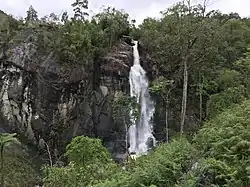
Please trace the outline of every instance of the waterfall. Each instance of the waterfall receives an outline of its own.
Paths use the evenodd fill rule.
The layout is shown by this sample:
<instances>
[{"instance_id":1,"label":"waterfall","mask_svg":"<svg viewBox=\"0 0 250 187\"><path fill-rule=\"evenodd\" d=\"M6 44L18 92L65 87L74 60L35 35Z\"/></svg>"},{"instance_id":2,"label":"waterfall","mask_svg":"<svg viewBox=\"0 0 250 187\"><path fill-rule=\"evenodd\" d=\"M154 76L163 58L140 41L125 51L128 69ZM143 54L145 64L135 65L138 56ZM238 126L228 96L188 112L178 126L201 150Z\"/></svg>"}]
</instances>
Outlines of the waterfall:
<instances>
[{"instance_id":1,"label":"waterfall","mask_svg":"<svg viewBox=\"0 0 250 187\"><path fill-rule=\"evenodd\" d=\"M155 139L153 135L152 119L155 111L154 104L150 97L148 87L148 81L145 70L141 67L140 63L140 59L138 49L138 42L134 41L135 45L133 47L134 63L131 68L129 76L130 90L130 96L135 97L140 106L139 114L138 119L133 119L132 124L129 128L128 133L128 138L130 146L129 148L129 152L138 155L146 154L150 148L152 148L155 144Z\"/></svg>"}]
</instances>

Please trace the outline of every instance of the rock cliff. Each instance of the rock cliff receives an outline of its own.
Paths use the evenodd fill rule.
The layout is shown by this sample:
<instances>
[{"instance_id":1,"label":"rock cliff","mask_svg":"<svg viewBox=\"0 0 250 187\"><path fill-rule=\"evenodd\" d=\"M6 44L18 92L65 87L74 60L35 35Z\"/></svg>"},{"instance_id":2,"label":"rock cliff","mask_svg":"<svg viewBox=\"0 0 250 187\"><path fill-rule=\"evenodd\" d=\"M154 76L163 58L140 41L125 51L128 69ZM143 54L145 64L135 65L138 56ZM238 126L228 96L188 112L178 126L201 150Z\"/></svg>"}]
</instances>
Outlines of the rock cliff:
<instances>
[{"instance_id":1,"label":"rock cliff","mask_svg":"<svg viewBox=\"0 0 250 187\"><path fill-rule=\"evenodd\" d=\"M65 146L74 136L81 135L85 135L103 138L104 145L108 148L115 158L119 158L124 152L124 129L115 125L112 120L112 109L111 105L112 98L121 92L129 92L128 78L130 67L133 62L133 53L131 45L124 40L120 40L114 48L105 57L94 63L95 64L95 79L86 69L84 65L78 64L71 66L63 64L58 60L57 55L51 51L43 54L38 51L38 45L29 38L34 34L32 30L28 30L21 33L16 37L22 38L19 43L12 44L6 49L3 45L0 50L0 100L1 110L0 114L1 128L7 132L16 131L28 142L39 147L39 143L45 141L49 146L55 160L61 155ZM46 151L41 151L42 154L46 154Z\"/></svg>"}]
</instances>

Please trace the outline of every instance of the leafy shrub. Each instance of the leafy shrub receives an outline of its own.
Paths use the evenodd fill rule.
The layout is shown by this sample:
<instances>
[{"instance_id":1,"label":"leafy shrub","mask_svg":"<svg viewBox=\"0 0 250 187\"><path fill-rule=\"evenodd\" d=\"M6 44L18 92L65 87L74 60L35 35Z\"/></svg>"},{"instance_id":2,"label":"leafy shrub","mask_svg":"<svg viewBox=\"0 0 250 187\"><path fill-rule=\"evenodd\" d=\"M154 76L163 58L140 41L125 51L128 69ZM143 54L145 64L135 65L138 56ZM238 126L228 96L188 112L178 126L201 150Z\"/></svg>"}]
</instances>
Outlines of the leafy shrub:
<instances>
[{"instance_id":1,"label":"leafy shrub","mask_svg":"<svg viewBox=\"0 0 250 187\"><path fill-rule=\"evenodd\" d=\"M173 186L179 179L188 169L192 163L192 156L195 151L189 142L185 139L181 139L179 140L175 140L168 144L162 144L157 147L155 151L154 151L148 155L140 157L136 160L133 167L129 169L129 173L123 172L120 178L116 178L111 181L107 181L106 183L101 183L95 187L129 187L156 186L158 187Z\"/></svg>"},{"instance_id":2,"label":"leafy shrub","mask_svg":"<svg viewBox=\"0 0 250 187\"><path fill-rule=\"evenodd\" d=\"M8 152L9 153L5 153L5 165L4 169L5 183L6 186L24 186L35 185L38 181L37 175L37 171L33 168L35 168L33 164L23 155L19 154L15 154Z\"/></svg>"},{"instance_id":3,"label":"leafy shrub","mask_svg":"<svg viewBox=\"0 0 250 187\"><path fill-rule=\"evenodd\" d=\"M83 136L79 136L74 138L70 144L66 147L66 154L64 154L68 157L69 161L79 166L88 166L89 164L100 163L106 163L111 162L110 154L109 153L105 147L103 147L103 146L100 139L96 139Z\"/></svg>"},{"instance_id":4,"label":"leafy shrub","mask_svg":"<svg viewBox=\"0 0 250 187\"><path fill-rule=\"evenodd\" d=\"M71 143L67 146L66 151L66 155L70 163L65 167L60 168L56 167L44 167L43 170L44 177L43 179L46 186L65 186L69 187L86 186L90 185L95 184L103 180L111 178L114 173L119 172L120 168L118 168L116 164L111 160L110 155L106 148L103 147L100 139L95 139L83 136L80 136L73 139Z\"/></svg>"},{"instance_id":5,"label":"leafy shrub","mask_svg":"<svg viewBox=\"0 0 250 187\"><path fill-rule=\"evenodd\" d=\"M205 165L204 169L202 173L207 177L210 178L210 184L215 184L221 186L228 186L234 184L240 184L243 186L249 185L250 152L250 100L244 102L240 105L238 105L222 113L212 120L206 123L194 140L194 144L200 151L202 157L206 159Z\"/></svg>"},{"instance_id":6,"label":"leafy shrub","mask_svg":"<svg viewBox=\"0 0 250 187\"><path fill-rule=\"evenodd\" d=\"M80 167L74 164L71 163L67 166L62 168L54 167L44 167L43 169L43 173L45 177L43 178L45 185L45 186L52 187L56 186L67 187L74 187L91 186L97 183L101 182L106 179L110 179L116 171L119 172L119 169L116 164L112 163L106 164L101 163L91 164L85 167Z\"/></svg>"},{"instance_id":7,"label":"leafy shrub","mask_svg":"<svg viewBox=\"0 0 250 187\"><path fill-rule=\"evenodd\" d=\"M222 69L219 73L219 75L217 79L217 81L220 87L220 90L224 90L230 87L236 87L242 83L242 77L241 73L235 70L226 69Z\"/></svg>"},{"instance_id":8,"label":"leafy shrub","mask_svg":"<svg viewBox=\"0 0 250 187\"><path fill-rule=\"evenodd\" d=\"M210 118L214 117L218 114L222 112L226 109L236 104L240 103L245 100L245 90L244 86L240 86L236 87L231 87L222 92L210 96L210 100L208 102L207 110L208 115Z\"/></svg>"},{"instance_id":9,"label":"leafy shrub","mask_svg":"<svg viewBox=\"0 0 250 187\"><path fill-rule=\"evenodd\" d=\"M161 144L152 152L148 155L138 158L127 171L121 172L111 180L99 184L94 187L128 187L147 186L154 185L158 187L168 186L183 187L219 186L224 187L248 187L250 183L250 117L250 99L225 111L206 123L205 125L195 137L192 146L186 139L175 140L168 144Z\"/></svg>"}]
</instances>

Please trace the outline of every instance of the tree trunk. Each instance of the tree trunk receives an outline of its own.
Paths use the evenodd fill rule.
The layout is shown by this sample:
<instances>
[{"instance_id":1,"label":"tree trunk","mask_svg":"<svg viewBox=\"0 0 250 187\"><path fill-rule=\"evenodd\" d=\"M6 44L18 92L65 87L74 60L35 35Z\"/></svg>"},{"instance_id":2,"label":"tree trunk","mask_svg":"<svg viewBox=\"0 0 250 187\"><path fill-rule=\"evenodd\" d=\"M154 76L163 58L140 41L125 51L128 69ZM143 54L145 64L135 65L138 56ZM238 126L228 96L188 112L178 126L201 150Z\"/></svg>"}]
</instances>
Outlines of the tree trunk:
<instances>
[{"instance_id":1,"label":"tree trunk","mask_svg":"<svg viewBox=\"0 0 250 187\"><path fill-rule=\"evenodd\" d=\"M47 143L45 142L46 147L48 154L51 168L53 165L52 159L49 147Z\"/></svg>"},{"instance_id":2,"label":"tree trunk","mask_svg":"<svg viewBox=\"0 0 250 187\"><path fill-rule=\"evenodd\" d=\"M4 187L4 157L3 153L4 149L3 151L3 144L1 147L1 151L0 149L1 153L1 187Z\"/></svg>"},{"instance_id":3,"label":"tree trunk","mask_svg":"<svg viewBox=\"0 0 250 187\"><path fill-rule=\"evenodd\" d=\"M126 161L128 161L128 128L125 117L124 115L123 122L124 120L125 130L125 140L126 154L125 152L126 156Z\"/></svg>"},{"instance_id":4,"label":"tree trunk","mask_svg":"<svg viewBox=\"0 0 250 187\"><path fill-rule=\"evenodd\" d=\"M200 113L199 118L200 116L199 122L200 120L200 126L202 122L202 116L203 112L202 114L203 109L202 106L203 98L201 90L199 96L200 94L200 108L199 106L200 110Z\"/></svg>"},{"instance_id":5,"label":"tree trunk","mask_svg":"<svg viewBox=\"0 0 250 187\"><path fill-rule=\"evenodd\" d=\"M123 123L124 121L125 129L125 141L126 151L127 153L128 143L128 127L126 123L125 117L124 115Z\"/></svg>"},{"instance_id":6,"label":"tree trunk","mask_svg":"<svg viewBox=\"0 0 250 187\"><path fill-rule=\"evenodd\" d=\"M181 116L181 120L180 131L181 135L183 134L185 121L186 112L187 98L187 94L188 78L187 62L187 57L184 61L184 71L183 78L184 76L183 87L183 94L182 103Z\"/></svg>"},{"instance_id":7,"label":"tree trunk","mask_svg":"<svg viewBox=\"0 0 250 187\"><path fill-rule=\"evenodd\" d=\"M97 119L96 104L97 106L96 97L96 92L94 89L92 92L92 98L91 115L93 128L92 129L93 136L97 138L98 137L98 133L97 126L98 125L97 121L96 117Z\"/></svg>"},{"instance_id":8,"label":"tree trunk","mask_svg":"<svg viewBox=\"0 0 250 187\"><path fill-rule=\"evenodd\" d=\"M97 128L99 121L98 123L97 108L97 98L96 94L98 90L100 78L100 72L99 59L95 58L94 57L94 61L92 65L92 107L91 105L92 121L93 125L92 132L94 136L94 137L98 137L98 132Z\"/></svg>"},{"instance_id":9,"label":"tree trunk","mask_svg":"<svg viewBox=\"0 0 250 187\"><path fill-rule=\"evenodd\" d=\"M199 88L199 92L200 106L199 105L200 112L199 117L200 117L199 121L200 119L200 126L202 122L203 108L202 106L203 102L203 78L200 73L199 78L200 76L199 81L200 79Z\"/></svg>"},{"instance_id":10,"label":"tree trunk","mask_svg":"<svg viewBox=\"0 0 250 187\"><path fill-rule=\"evenodd\" d=\"M168 144L169 140L169 134L168 121L168 105L166 105L165 118L165 123L166 127L165 125L166 131L166 141Z\"/></svg>"}]
</instances>

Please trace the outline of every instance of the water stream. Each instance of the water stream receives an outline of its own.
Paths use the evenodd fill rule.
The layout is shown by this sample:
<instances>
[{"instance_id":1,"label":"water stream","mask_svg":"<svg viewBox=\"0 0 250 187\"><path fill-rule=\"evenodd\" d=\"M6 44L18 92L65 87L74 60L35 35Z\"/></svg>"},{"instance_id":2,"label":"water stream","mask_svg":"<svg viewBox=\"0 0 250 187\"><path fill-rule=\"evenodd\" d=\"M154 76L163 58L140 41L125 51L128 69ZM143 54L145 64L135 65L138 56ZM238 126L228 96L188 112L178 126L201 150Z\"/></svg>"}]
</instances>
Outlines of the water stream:
<instances>
[{"instance_id":1,"label":"water stream","mask_svg":"<svg viewBox=\"0 0 250 187\"><path fill-rule=\"evenodd\" d=\"M140 106L139 114L138 119L134 119L132 124L129 128L128 133L128 138L130 147L129 148L129 152L132 154L139 155L146 154L150 148L152 148L155 144L155 139L153 135L153 131L152 120L154 114L155 108L154 103L151 99L149 94L148 85L149 87L148 81L145 70L141 67L140 62L140 58L138 50L138 42L134 41L135 45L133 47L134 63L131 68L129 76L130 90L130 96L135 97Z\"/></svg>"}]
</instances>

